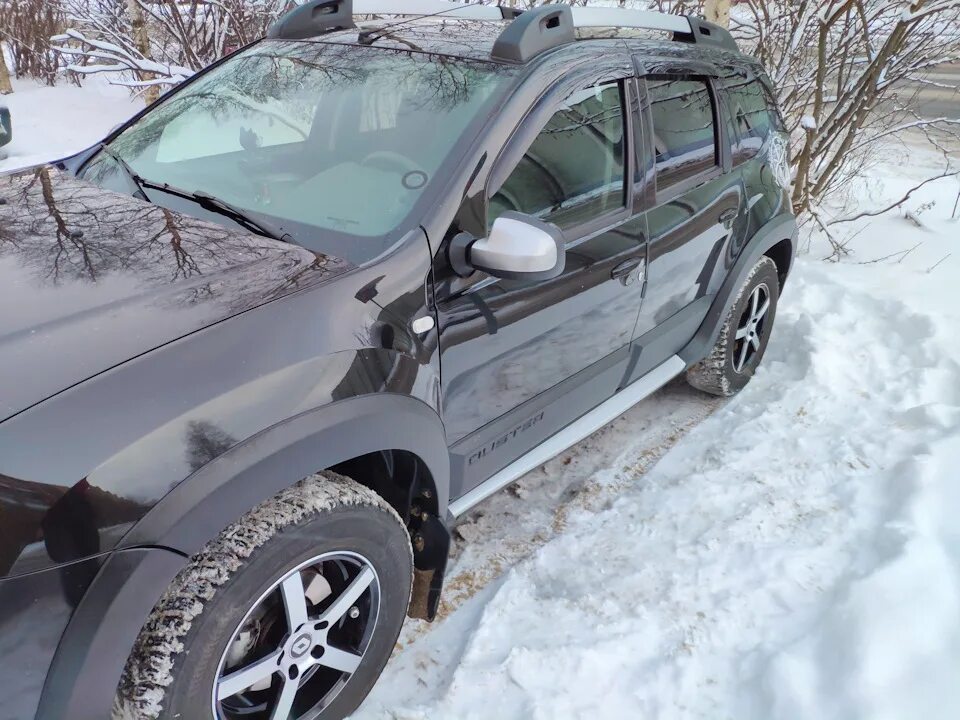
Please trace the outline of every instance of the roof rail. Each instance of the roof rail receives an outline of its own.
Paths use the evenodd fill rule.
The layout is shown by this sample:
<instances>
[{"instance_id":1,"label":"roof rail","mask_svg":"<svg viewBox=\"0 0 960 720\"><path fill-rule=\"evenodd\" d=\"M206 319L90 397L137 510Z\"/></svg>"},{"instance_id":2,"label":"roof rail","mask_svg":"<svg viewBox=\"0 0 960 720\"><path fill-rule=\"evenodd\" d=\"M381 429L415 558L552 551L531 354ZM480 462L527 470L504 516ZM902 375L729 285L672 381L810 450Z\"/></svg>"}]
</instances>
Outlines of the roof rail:
<instances>
[{"instance_id":1,"label":"roof rail","mask_svg":"<svg viewBox=\"0 0 960 720\"><path fill-rule=\"evenodd\" d=\"M574 27L609 27L660 30L673 33L673 40L706 45L739 52L737 44L727 29L695 16L684 16L644 10L635 10L611 7L573 7Z\"/></svg>"},{"instance_id":2,"label":"roof rail","mask_svg":"<svg viewBox=\"0 0 960 720\"><path fill-rule=\"evenodd\" d=\"M449 0L309 0L284 15L268 29L267 37L285 39L303 39L335 30L354 27L353 15L403 15L472 20L513 20L504 30L494 45L492 58L522 63L551 48L575 41L575 28L598 27L650 29L672 33L673 40L712 46L728 50L740 51L728 30L697 17L609 7L573 7L563 4L552 4L525 11L504 6L456 3Z\"/></svg>"},{"instance_id":3,"label":"roof rail","mask_svg":"<svg viewBox=\"0 0 960 720\"><path fill-rule=\"evenodd\" d=\"M573 14L574 22L576 27L626 27L659 30L677 33L690 33L691 27L686 16L662 13L646 10L633 10L614 7L573 7Z\"/></svg>"},{"instance_id":4,"label":"roof rail","mask_svg":"<svg viewBox=\"0 0 960 720\"><path fill-rule=\"evenodd\" d=\"M524 12L519 9L503 6L455 3L448 0L308 0L280 17L267 31L267 37L277 39L303 39L327 32L354 27L353 15L387 15L440 16L447 18L474 20L495 20L514 19Z\"/></svg>"}]
</instances>

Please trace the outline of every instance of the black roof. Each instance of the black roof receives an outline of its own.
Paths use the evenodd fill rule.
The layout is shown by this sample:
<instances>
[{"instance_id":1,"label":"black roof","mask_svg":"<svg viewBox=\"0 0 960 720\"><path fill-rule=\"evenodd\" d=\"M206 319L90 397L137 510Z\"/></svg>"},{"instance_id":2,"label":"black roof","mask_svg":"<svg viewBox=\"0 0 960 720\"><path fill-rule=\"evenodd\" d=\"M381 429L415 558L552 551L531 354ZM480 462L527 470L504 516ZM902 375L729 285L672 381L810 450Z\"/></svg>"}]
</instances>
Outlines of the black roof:
<instances>
[{"instance_id":1,"label":"black roof","mask_svg":"<svg viewBox=\"0 0 960 720\"><path fill-rule=\"evenodd\" d=\"M502 62L491 58L494 43L511 21L449 19L410 17L400 19L359 22L357 28L328 32L309 39L308 42L355 44L373 47L412 51L490 62ZM615 44L655 58L684 58L716 63L751 64L755 61L747 56L718 48L671 40L668 36L641 30L606 28L577 30L578 48L587 42L596 44L598 51Z\"/></svg>"},{"instance_id":2,"label":"black roof","mask_svg":"<svg viewBox=\"0 0 960 720\"><path fill-rule=\"evenodd\" d=\"M325 33L310 39L318 42L360 44L368 46L430 53L492 62L491 51L494 43L509 22L501 21L442 19L431 19L413 17L407 18L358 23L356 28Z\"/></svg>"}]
</instances>

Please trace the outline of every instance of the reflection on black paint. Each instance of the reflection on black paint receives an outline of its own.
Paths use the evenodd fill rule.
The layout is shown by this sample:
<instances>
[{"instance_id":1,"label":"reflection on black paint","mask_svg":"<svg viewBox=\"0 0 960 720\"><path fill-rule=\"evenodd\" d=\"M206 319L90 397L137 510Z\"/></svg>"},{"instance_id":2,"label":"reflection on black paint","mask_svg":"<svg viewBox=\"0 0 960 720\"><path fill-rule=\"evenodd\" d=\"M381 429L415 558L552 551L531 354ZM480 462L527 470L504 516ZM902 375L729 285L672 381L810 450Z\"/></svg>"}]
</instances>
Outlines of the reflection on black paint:
<instances>
[{"instance_id":1,"label":"reflection on black paint","mask_svg":"<svg viewBox=\"0 0 960 720\"><path fill-rule=\"evenodd\" d=\"M204 326L313 284L350 268L346 262L290 245L193 218L91 185L48 166L0 179L0 300L0 420L119 362ZM72 485L53 485L41 481L0 476L0 578L12 569L23 552L24 569L89 556L101 551L100 531L140 518L145 508L137 502L114 495L80 478ZM232 438L199 420L190 428L190 463L197 466L232 444ZM36 452L53 452L37 437ZM79 467L80 477L93 468Z\"/></svg>"},{"instance_id":2,"label":"reflection on black paint","mask_svg":"<svg viewBox=\"0 0 960 720\"><path fill-rule=\"evenodd\" d=\"M187 423L186 450L188 462L191 470L196 471L223 453L235 444L236 440L212 422L192 420Z\"/></svg>"},{"instance_id":3,"label":"reflection on black paint","mask_svg":"<svg viewBox=\"0 0 960 720\"><path fill-rule=\"evenodd\" d=\"M107 492L82 480L70 488L18 479L0 475L0 578L15 569L15 564L25 550L30 557L45 556L54 562L66 562L100 552L99 528L122 525L131 522L142 515L144 507L136 502ZM69 584L70 587L79 586L74 577Z\"/></svg>"},{"instance_id":4,"label":"reflection on black paint","mask_svg":"<svg viewBox=\"0 0 960 720\"><path fill-rule=\"evenodd\" d=\"M164 208L106 191L49 167L45 167L0 179L0 194L7 202L0 206L0 259L14 259L29 273L34 284L50 286L74 282L96 282L120 275L134 276L141 289L184 288L174 301L188 305L214 298L238 312L309 282L326 271L347 265L339 260L237 230L179 215ZM256 276L233 281L220 272L264 260L277 262L272 268L259 267Z\"/></svg>"}]
</instances>

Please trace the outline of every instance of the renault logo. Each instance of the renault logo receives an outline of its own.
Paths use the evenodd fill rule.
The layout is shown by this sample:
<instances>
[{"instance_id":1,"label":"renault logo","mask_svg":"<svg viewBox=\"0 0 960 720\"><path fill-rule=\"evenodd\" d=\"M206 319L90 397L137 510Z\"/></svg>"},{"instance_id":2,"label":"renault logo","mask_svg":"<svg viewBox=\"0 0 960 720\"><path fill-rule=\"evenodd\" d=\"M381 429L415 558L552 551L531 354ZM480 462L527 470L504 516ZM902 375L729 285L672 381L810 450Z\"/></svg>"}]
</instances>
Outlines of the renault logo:
<instances>
[{"instance_id":1,"label":"renault logo","mask_svg":"<svg viewBox=\"0 0 960 720\"><path fill-rule=\"evenodd\" d=\"M299 659L309 651L312 644L312 640L310 634L304 633L295 639L291 647L291 654L295 659Z\"/></svg>"}]
</instances>

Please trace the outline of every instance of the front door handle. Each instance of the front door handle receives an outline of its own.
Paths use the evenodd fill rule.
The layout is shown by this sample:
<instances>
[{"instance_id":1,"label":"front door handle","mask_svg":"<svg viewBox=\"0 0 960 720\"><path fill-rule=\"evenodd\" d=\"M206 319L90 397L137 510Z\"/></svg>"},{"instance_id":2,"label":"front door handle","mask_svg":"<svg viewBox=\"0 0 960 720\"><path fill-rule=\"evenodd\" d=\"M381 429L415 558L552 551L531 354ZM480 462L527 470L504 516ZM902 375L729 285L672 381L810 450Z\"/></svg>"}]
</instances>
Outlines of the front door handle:
<instances>
[{"instance_id":1,"label":"front door handle","mask_svg":"<svg viewBox=\"0 0 960 720\"><path fill-rule=\"evenodd\" d=\"M611 279L619 279L624 286L629 286L635 281L643 278L645 267L645 259L641 257L635 257L620 263L611 270Z\"/></svg>"},{"instance_id":2,"label":"front door handle","mask_svg":"<svg viewBox=\"0 0 960 720\"><path fill-rule=\"evenodd\" d=\"M720 223L728 226L735 220L739 213L738 208L729 208L721 213L718 219Z\"/></svg>"}]
</instances>

